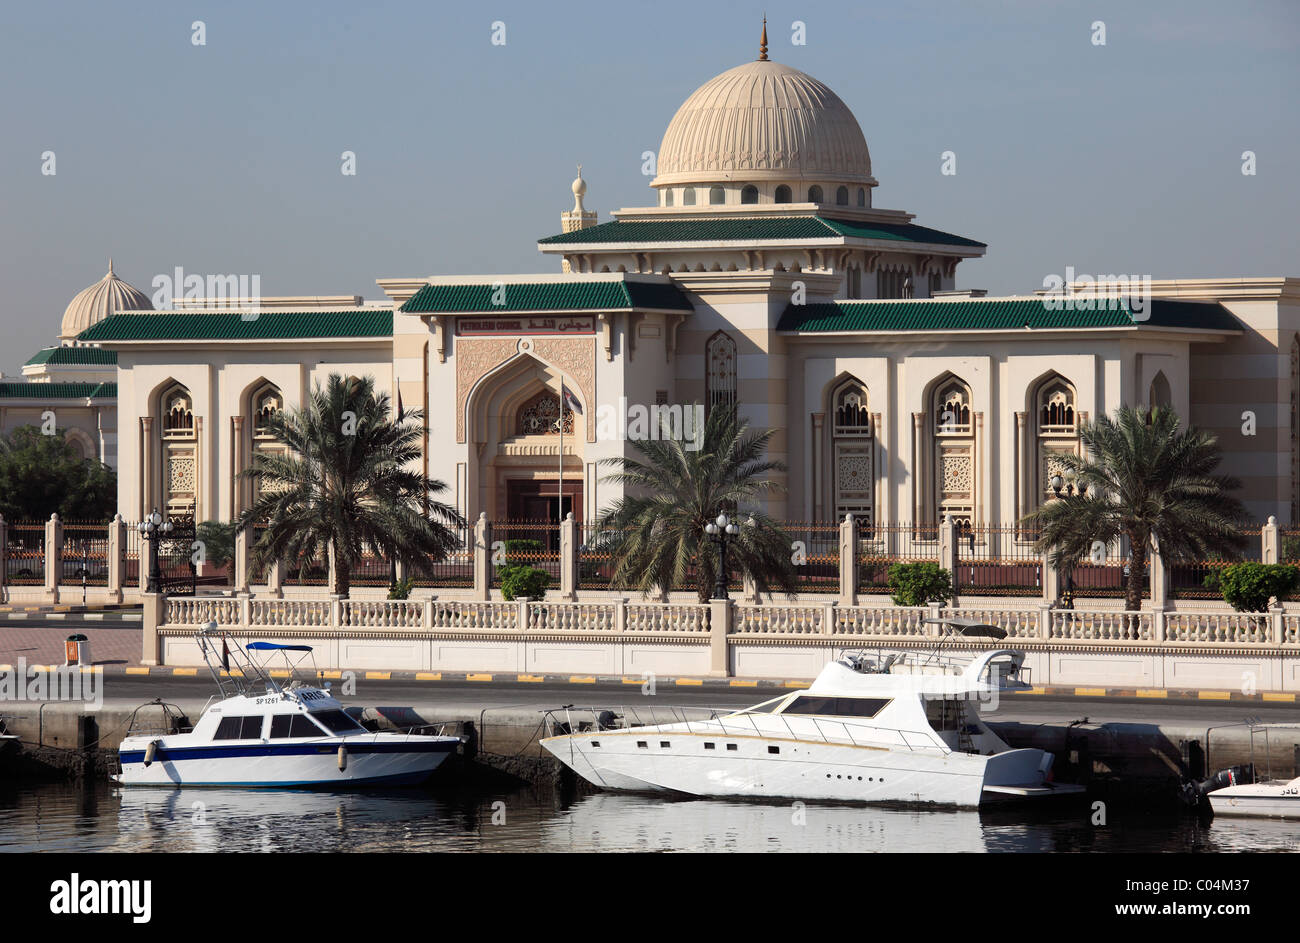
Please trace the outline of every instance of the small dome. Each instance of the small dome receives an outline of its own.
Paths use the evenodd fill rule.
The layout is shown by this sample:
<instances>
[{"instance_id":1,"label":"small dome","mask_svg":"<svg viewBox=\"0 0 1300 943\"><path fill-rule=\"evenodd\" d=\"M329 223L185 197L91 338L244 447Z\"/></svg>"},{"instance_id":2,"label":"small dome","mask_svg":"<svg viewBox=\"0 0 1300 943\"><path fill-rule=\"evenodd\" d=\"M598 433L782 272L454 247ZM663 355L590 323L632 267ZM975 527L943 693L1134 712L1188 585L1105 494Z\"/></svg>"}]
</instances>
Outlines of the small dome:
<instances>
[{"instance_id":1,"label":"small dome","mask_svg":"<svg viewBox=\"0 0 1300 943\"><path fill-rule=\"evenodd\" d=\"M875 185L867 143L856 119L845 103L825 85L801 71L763 58L729 70L702 85L682 104L667 128L658 154L657 175L651 186L691 183L717 183L726 180L798 180Z\"/></svg>"},{"instance_id":2,"label":"small dome","mask_svg":"<svg viewBox=\"0 0 1300 943\"><path fill-rule=\"evenodd\" d=\"M63 341L72 341L83 331L117 312L124 311L154 311L150 298L116 276L110 259L108 272L100 281L78 293L68 305L63 316L59 338Z\"/></svg>"}]
</instances>

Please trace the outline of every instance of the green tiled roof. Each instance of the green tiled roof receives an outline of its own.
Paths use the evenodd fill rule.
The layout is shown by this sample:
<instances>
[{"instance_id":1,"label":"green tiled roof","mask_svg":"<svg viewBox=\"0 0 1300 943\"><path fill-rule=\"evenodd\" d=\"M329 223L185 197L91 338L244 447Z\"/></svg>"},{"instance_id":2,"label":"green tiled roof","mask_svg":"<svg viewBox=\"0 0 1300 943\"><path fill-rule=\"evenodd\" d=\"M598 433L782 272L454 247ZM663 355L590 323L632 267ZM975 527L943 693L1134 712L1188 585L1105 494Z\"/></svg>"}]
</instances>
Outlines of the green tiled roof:
<instances>
[{"instance_id":1,"label":"green tiled roof","mask_svg":"<svg viewBox=\"0 0 1300 943\"><path fill-rule=\"evenodd\" d=\"M115 398L117 393L116 383L39 382L0 382L0 398L23 399L73 399L96 398Z\"/></svg>"},{"instance_id":2,"label":"green tiled roof","mask_svg":"<svg viewBox=\"0 0 1300 943\"><path fill-rule=\"evenodd\" d=\"M238 313L121 313L113 315L82 332L77 339L86 341L211 340L305 339L309 338L388 337L392 335L392 311L388 309L339 311L285 312L261 312L255 317Z\"/></svg>"},{"instance_id":3,"label":"green tiled roof","mask_svg":"<svg viewBox=\"0 0 1300 943\"><path fill-rule=\"evenodd\" d=\"M1065 328L1103 328L1139 326L1172 327L1210 330L1241 330L1241 324L1219 303L1155 299L1150 302L1150 317L1140 321L1127 306L1108 308L1099 306L1099 310L1051 310L1042 299L965 299L948 301L843 301L787 306L778 324L778 330L796 332L1009 330Z\"/></svg>"},{"instance_id":4,"label":"green tiled roof","mask_svg":"<svg viewBox=\"0 0 1300 943\"><path fill-rule=\"evenodd\" d=\"M642 244L676 242L828 240L842 237L986 248L986 244L929 228L915 225L840 220L808 216L798 217L642 221L613 221L588 228L541 239L538 245L615 243Z\"/></svg>"},{"instance_id":5,"label":"green tiled roof","mask_svg":"<svg viewBox=\"0 0 1300 943\"><path fill-rule=\"evenodd\" d=\"M72 364L115 365L117 361L117 352L101 348L58 346L41 350L27 361L25 365L50 364Z\"/></svg>"},{"instance_id":6,"label":"green tiled roof","mask_svg":"<svg viewBox=\"0 0 1300 943\"><path fill-rule=\"evenodd\" d=\"M694 308L674 284L628 280L575 280L565 282L485 284L451 284L425 285L401 307L402 312L421 313L548 311L575 310L663 309L689 312ZM493 297L502 287L505 291L498 297L504 304L493 304Z\"/></svg>"}]
</instances>

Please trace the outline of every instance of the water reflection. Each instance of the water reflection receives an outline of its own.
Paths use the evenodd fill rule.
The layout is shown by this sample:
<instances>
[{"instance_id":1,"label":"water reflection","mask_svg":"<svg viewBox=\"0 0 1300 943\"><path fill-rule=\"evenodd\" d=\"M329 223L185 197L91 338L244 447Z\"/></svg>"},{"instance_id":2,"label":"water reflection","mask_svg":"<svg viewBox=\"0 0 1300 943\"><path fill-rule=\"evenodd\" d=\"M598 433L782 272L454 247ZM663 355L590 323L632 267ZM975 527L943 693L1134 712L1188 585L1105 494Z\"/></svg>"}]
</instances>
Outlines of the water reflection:
<instances>
[{"instance_id":1,"label":"water reflection","mask_svg":"<svg viewBox=\"0 0 1300 943\"><path fill-rule=\"evenodd\" d=\"M612 794L589 795L567 804L527 791L468 794L458 790L324 791L124 788L100 783L82 786L59 784L0 786L0 851L234 851L257 852L334 851L571 851L1056 852L1300 850L1300 823L1225 818L1203 826L1188 818L1112 811L1106 826L1094 825L1090 806L993 811L930 811L821 804L729 802Z\"/></svg>"}]
</instances>

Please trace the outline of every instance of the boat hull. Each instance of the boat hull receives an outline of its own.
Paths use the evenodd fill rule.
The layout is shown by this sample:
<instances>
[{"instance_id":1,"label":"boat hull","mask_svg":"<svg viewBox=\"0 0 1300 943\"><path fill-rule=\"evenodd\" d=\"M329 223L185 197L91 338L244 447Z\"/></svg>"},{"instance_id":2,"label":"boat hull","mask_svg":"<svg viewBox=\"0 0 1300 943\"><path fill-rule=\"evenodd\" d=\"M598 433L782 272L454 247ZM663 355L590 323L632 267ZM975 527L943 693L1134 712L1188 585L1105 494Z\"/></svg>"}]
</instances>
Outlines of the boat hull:
<instances>
[{"instance_id":1,"label":"boat hull","mask_svg":"<svg viewBox=\"0 0 1300 943\"><path fill-rule=\"evenodd\" d=\"M935 750L904 750L883 746L688 732L667 728L603 732L597 735L576 734L544 739L540 744L590 783L605 789L644 792L666 792L717 798L769 798L978 807L985 798L985 784L1041 786L1051 759L1040 750L1017 750L991 757Z\"/></svg>"},{"instance_id":2,"label":"boat hull","mask_svg":"<svg viewBox=\"0 0 1300 943\"><path fill-rule=\"evenodd\" d=\"M346 743L347 754L345 768L339 769L339 740L288 744L257 743L183 746L167 745L164 739L157 748L152 762L144 764L149 740L124 741L119 753L122 770L115 780L123 785L285 787L338 787L369 785L404 785L421 783L457 748L457 738L416 737L387 740L351 740Z\"/></svg>"},{"instance_id":3,"label":"boat hull","mask_svg":"<svg viewBox=\"0 0 1300 943\"><path fill-rule=\"evenodd\" d=\"M1293 786L1289 795L1284 795L1280 788L1255 784L1229 787L1209 793L1208 797L1215 816L1268 817L1300 819L1300 795Z\"/></svg>"}]
</instances>

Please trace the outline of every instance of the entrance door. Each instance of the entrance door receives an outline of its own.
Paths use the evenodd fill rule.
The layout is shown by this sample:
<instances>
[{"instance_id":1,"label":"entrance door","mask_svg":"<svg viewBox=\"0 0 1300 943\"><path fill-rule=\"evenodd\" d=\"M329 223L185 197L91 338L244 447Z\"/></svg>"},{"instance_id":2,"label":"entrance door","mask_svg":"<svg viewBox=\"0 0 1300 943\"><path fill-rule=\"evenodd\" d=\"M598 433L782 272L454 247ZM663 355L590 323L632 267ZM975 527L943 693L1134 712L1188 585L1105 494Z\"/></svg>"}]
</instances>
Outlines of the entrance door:
<instances>
[{"instance_id":1,"label":"entrance door","mask_svg":"<svg viewBox=\"0 0 1300 943\"><path fill-rule=\"evenodd\" d=\"M558 524L570 511L574 511L575 519L580 520L582 512L582 482L578 480L564 482L562 494L557 502L556 481L541 479L507 479L507 518L511 521L545 522L553 526L546 530L555 546L549 549L558 550Z\"/></svg>"}]
</instances>

